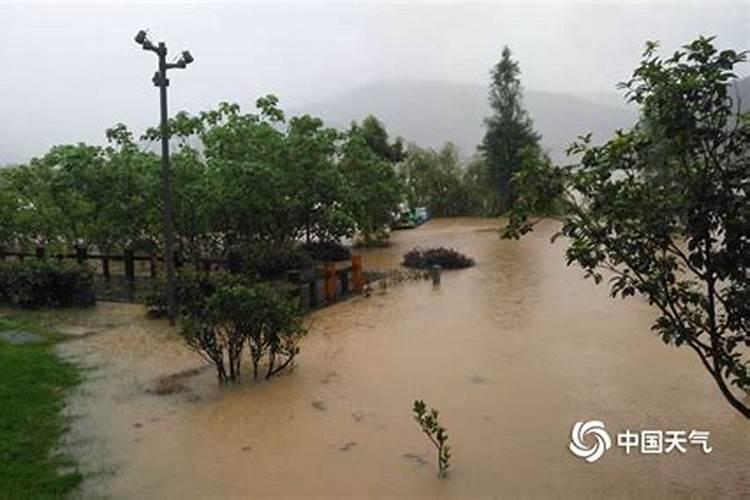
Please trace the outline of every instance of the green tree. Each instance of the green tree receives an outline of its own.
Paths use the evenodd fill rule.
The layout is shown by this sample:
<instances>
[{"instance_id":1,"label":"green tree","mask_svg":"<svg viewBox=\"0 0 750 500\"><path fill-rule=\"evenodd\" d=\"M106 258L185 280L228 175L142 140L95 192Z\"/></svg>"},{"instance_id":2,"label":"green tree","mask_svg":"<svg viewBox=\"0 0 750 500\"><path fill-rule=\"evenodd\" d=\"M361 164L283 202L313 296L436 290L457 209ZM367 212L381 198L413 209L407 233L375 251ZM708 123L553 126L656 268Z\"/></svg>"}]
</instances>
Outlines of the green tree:
<instances>
[{"instance_id":1,"label":"green tree","mask_svg":"<svg viewBox=\"0 0 750 500\"><path fill-rule=\"evenodd\" d=\"M156 202L154 173L158 163L157 157L138 150L125 126L119 125L106 132L111 145L103 148L83 144L56 146L41 158L35 158L27 165L8 169L2 177L2 198L8 209L6 216L13 224L14 237L6 233L4 241L25 248L38 245L51 247L55 250L69 250L78 245L93 246L105 252L153 239L150 235L154 232L154 214Z\"/></svg>"},{"instance_id":2,"label":"green tree","mask_svg":"<svg viewBox=\"0 0 750 500\"><path fill-rule=\"evenodd\" d=\"M470 201L472 209L472 214L488 216L496 215L501 212L501 205L499 196L497 190L494 189L487 162L483 155L475 155L466 163L463 179L468 198Z\"/></svg>"},{"instance_id":3,"label":"green tree","mask_svg":"<svg viewBox=\"0 0 750 500\"><path fill-rule=\"evenodd\" d=\"M433 216L453 216L474 214L480 211L481 200L474 197L479 193L472 190L459 156L457 148L451 143L447 143L438 151L418 147L411 144L407 149L404 160L398 167L406 187L407 197L413 206L426 206Z\"/></svg>"},{"instance_id":4,"label":"green tree","mask_svg":"<svg viewBox=\"0 0 750 500\"><path fill-rule=\"evenodd\" d=\"M352 235L355 228L355 221L346 204L351 194L344 175L336 162L338 151L340 135L336 130L326 127L320 119L306 115L290 119L286 138L289 172L288 191L293 194L294 206L294 218L301 223L306 240L310 242L313 238L323 241L338 240L342 237Z\"/></svg>"},{"instance_id":5,"label":"green tree","mask_svg":"<svg viewBox=\"0 0 750 500\"><path fill-rule=\"evenodd\" d=\"M287 121L274 96L267 96L256 101L260 114L246 114L235 104L222 103L217 109L202 114L198 125L193 127L204 148L206 167L212 179L214 204L213 218L216 232L227 236L227 244L264 242L288 245L301 236L326 240L339 238L352 233L355 224L344 203L348 198L348 187L336 161L340 136L334 129L325 127L321 120L308 116L294 117Z\"/></svg>"},{"instance_id":6,"label":"green tree","mask_svg":"<svg viewBox=\"0 0 750 500\"><path fill-rule=\"evenodd\" d=\"M534 131L532 121L523 107L519 63L512 59L510 50L506 45L502 52L502 59L492 68L489 101L493 115L485 119L486 133L479 148L485 159L490 178L497 191L501 209L505 210L513 206L516 197L513 182L513 175L521 169L522 163L530 154L536 157L542 155L539 145L540 136Z\"/></svg>"},{"instance_id":7,"label":"green tree","mask_svg":"<svg viewBox=\"0 0 750 500\"><path fill-rule=\"evenodd\" d=\"M305 115L287 120L275 97L269 95L256 100L257 113L244 113L237 104L224 103L197 115L180 112L168 121L169 138L173 145L174 220L178 246L191 260L257 245L267 250L258 255L290 256L299 238L328 242L352 235L358 229L368 235L379 231L390 221L391 211L401 199L401 185L393 164L404 156L401 139L391 143L383 126L372 116L345 135L325 125L320 119ZM125 125L118 124L107 130L107 146L97 147L82 144L53 147L45 156L31 161L29 165L3 170L0 176L0 204L5 216L0 225L1 244L28 247L43 245L65 250L77 245L92 246L107 253L125 248L155 253L161 245L160 175L159 156L141 148ZM160 140L160 129L151 128L139 139L147 141Z\"/></svg>"},{"instance_id":8,"label":"green tree","mask_svg":"<svg viewBox=\"0 0 750 500\"><path fill-rule=\"evenodd\" d=\"M8 174L6 187L12 190L16 211L11 217L16 221L20 245L25 247L38 245L51 246L59 250L65 249L75 243L89 241L94 227L91 223L93 207L86 195L89 180L88 169L92 164L102 164L101 149L83 144L74 145L56 146L41 158L33 158L29 164L11 169Z\"/></svg>"},{"instance_id":9,"label":"green tree","mask_svg":"<svg viewBox=\"0 0 750 500\"><path fill-rule=\"evenodd\" d=\"M22 229L18 215L21 210L21 200L14 186L14 175L19 167L14 166L0 169L0 213L3 215L0 218L0 246L7 248L12 247L17 245L19 240L22 236Z\"/></svg>"},{"instance_id":10,"label":"green tree","mask_svg":"<svg viewBox=\"0 0 750 500\"><path fill-rule=\"evenodd\" d=\"M174 203L174 224L179 248L188 259L197 259L221 253L222 243L221 236L214 232L213 217L221 201L217 196L216 179L197 149L188 145L179 147L172 157L172 164Z\"/></svg>"},{"instance_id":11,"label":"green tree","mask_svg":"<svg viewBox=\"0 0 750 500\"><path fill-rule=\"evenodd\" d=\"M369 115L362 121L361 125L354 122L351 126L350 133L360 133L369 148L380 158L395 164L404 159L404 146L403 141L399 136L391 143L385 126L374 115Z\"/></svg>"},{"instance_id":12,"label":"green tree","mask_svg":"<svg viewBox=\"0 0 750 500\"><path fill-rule=\"evenodd\" d=\"M94 208L92 222L94 229L92 236L92 243L101 250L106 252L127 248L156 252L161 237L160 184L160 165L159 158L156 154L143 151L135 142L131 132L122 124L118 124L106 131L108 145L104 149L105 160L94 169L89 169L89 187L87 195Z\"/></svg>"},{"instance_id":13,"label":"green tree","mask_svg":"<svg viewBox=\"0 0 750 500\"><path fill-rule=\"evenodd\" d=\"M656 43L648 43L642 61L629 81L623 84L631 101L640 107L641 121L633 129L620 132L603 146L593 147L586 138L571 149L582 156L579 166L555 167L546 162L528 163L516 178L521 194L506 234L515 237L532 229L530 214L544 212L555 199L564 205L561 234L568 238L567 262L577 264L597 283L608 277L612 297L644 296L659 314L652 328L666 344L690 347L712 377L725 399L739 412L750 419L750 406L741 393L750 389L750 275L750 115L738 117L739 107L728 90L735 65L746 60L746 52L716 49L711 38L699 38L667 58L658 56Z\"/></svg>"},{"instance_id":14,"label":"green tree","mask_svg":"<svg viewBox=\"0 0 750 500\"><path fill-rule=\"evenodd\" d=\"M395 208L402 201L403 185L392 164L371 149L365 135L360 129L353 127L348 134L345 142L342 147L340 165L350 193L346 202L349 212L366 242L376 236L392 219Z\"/></svg>"},{"instance_id":15,"label":"green tree","mask_svg":"<svg viewBox=\"0 0 750 500\"><path fill-rule=\"evenodd\" d=\"M201 116L193 116L183 111L168 120L167 129L172 146L171 161L173 208L172 214L176 241L176 249L189 259L198 259L221 253L223 239L221 234L215 231L213 220L218 201L216 179L214 173L207 165L205 156L201 152L198 135L205 130ZM153 143L161 140L161 131L159 127L148 128L140 139ZM161 191L157 192L158 221L160 225L162 211L161 206ZM161 182L160 167L157 167L155 186L160 188Z\"/></svg>"}]
</instances>

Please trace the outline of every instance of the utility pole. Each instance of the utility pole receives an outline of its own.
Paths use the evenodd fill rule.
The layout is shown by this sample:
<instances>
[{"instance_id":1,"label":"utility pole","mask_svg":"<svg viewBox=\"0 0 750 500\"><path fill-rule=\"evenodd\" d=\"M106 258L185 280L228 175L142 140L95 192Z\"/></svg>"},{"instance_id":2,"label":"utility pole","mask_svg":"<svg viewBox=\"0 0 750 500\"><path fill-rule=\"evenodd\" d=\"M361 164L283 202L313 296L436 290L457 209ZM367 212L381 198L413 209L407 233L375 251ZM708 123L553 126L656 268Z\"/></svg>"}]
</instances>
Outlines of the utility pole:
<instances>
[{"instance_id":1,"label":"utility pole","mask_svg":"<svg viewBox=\"0 0 750 500\"><path fill-rule=\"evenodd\" d=\"M135 40L143 49L156 53L158 57L158 70L151 81L160 89L160 124L161 146L161 184L162 206L162 221L164 244L164 260L166 271L166 280L169 324L174 326L177 314L176 305L176 282L174 262L173 194L172 192L169 141L167 95L167 88L170 84L166 74L169 69L178 68L183 69L194 60L191 54L187 51L183 51L177 63L168 63L166 59L168 53L166 43L160 42L156 46L149 40L146 31L142 30L137 33Z\"/></svg>"}]
</instances>

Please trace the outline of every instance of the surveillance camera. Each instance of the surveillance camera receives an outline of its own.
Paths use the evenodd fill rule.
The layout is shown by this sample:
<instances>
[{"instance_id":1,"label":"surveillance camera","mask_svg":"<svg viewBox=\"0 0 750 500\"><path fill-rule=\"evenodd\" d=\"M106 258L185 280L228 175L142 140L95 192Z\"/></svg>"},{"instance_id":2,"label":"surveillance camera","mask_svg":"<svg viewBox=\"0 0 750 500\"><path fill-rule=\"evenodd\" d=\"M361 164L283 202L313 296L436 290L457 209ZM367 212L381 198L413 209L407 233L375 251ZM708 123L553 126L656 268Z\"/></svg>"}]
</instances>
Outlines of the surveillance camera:
<instances>
[{"instance_id":1,"label":"surveillance camera","mask_svg":"<svg viewBox=\"0 0 750 500\"><path fill-rule=\"evenodd\" d=\"M192 56L188 50L182 52L182 60L183 60L185 64L189 64L193 62L194 60L193 56Z\"/></svg>"},{"instance_id":2,"label":"surveillance camera","mask_svg":"<svg viewBox=\"0 0 750 500\"><path fill-rule=\"evenodd\" d=\"M146 40L147 36L146 31L142 30L140 30L135 37L135 40L137 44L143 45Z\"/></svg>"}]
</instances>

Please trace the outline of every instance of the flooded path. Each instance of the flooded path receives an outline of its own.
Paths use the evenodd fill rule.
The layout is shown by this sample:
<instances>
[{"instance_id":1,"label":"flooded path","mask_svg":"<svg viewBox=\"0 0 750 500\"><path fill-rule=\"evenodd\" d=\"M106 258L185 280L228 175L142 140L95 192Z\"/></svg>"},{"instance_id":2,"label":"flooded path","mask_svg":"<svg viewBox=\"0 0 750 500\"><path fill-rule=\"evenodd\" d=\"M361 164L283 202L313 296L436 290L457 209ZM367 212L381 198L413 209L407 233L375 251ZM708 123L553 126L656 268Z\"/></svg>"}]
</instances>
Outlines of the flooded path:
<instances>
[{"instance_id":1,"label":"flooded path","mask_svg":"<svg viewBox=\"0 0 750 500\"><path fill-rule=\"evenodd\" d=\"M365 268L393 268L412 245L450 245L476 258L476 268L444 274L440 289L427 282L406 283L321 310L308 317L310 328L295 371L270 382L219 389L211 370L189 371L203 365L162 322L146 320L139 306L102 304L93 311L66 315L60 320L84 337L61 345L61 354L93 367L70 407L73 428L68 443L88 474L81 497L144 498L344 498L379 497L426 498L632 496L747 497L750 493L750 425L725 403L694 356L686 350L666 347L649 329L654 314L644 302L611 300L605 288L583 280L579 269L564 266L562 242L548 244L554 227L549 224L520 242L498 240L495 221L471 219L435 220L415 230L394 233L394 247L364 252ZM613 446L598 463L586 464L567 450L572 423L590 419L602 420L613 433L625 429L710 430L713 453L705 455L692 446L686 454L642 455ZM418 397L439 409L453 448L452 470L446 480L437 480L433 452L411 417L411 404ZM155 395L157 378L188 370L186 377L175 377L174 395Z\"/></svg>"}]
</instances>

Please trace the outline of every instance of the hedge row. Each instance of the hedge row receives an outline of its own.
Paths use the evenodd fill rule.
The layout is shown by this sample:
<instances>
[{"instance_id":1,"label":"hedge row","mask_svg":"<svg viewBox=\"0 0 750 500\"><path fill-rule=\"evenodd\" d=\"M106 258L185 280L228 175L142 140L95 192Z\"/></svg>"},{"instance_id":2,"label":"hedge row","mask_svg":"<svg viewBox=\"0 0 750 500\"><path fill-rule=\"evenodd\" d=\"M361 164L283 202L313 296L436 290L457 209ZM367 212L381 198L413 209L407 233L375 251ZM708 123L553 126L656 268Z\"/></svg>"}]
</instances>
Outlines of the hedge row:
<instances>
[{"instance_id":1,"label":"hedge row","mask_svg":"<svg viewBox=\"0 0 750 500\"><path fill-rule=\"evenodd\" d=\"M0 262L0 302L24 308L87 307L95 305L94 279L92 270L84 265L37 259L20 262Z\"/></svg>"}]
</instances>

